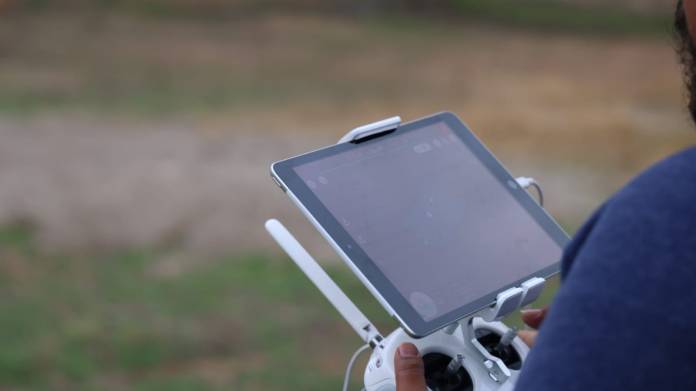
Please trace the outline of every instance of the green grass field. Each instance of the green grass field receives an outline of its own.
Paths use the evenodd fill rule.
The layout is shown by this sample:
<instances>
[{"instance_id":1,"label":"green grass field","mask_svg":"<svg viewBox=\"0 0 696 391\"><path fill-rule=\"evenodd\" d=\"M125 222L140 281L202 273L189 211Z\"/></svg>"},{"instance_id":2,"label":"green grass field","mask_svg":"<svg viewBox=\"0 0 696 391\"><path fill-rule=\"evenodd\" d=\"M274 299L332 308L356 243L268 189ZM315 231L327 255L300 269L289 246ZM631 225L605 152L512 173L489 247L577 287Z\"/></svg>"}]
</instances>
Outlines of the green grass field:
<instances>
[{"instance_id":1,"label":"green grass field","mask_svg":"<svg viewBox=\"0 0 696 391\"><path fill-rule=\"evenodd\" d=\"M661 39L671 33L671 6L658 12L637 12L620 5L599 5L585 6L552 0L453 0L446 3L447 13L423 15L417 12L363 13L339 7L324 15L317 13L313 1L300 2L298 14L315 18L306 29L302 19L279 28L285 29L283 47L292 47L296 53L312 53L312 63L294 64L299 59L279 48L268 47L263 27L276 16L291 14L290 9L271 2L259 5L243 1L198 3L193 1L168 2L159 0L104 0L85 3L81 9L64 12L57 0L33 0L21 5L15 18L6 20L8 31L28 29L36 32L17 40L0 38L13 59L0 77L0 116L22 117L45 113L58 114L74 111L121 116L156 117L172 114L242 110L257 106L284 106L298 99L335 98L337 106L369 89L372 97L394 88L387 78L360 84L328 72L326 79L316 70L334 66L323 62L350 52L349 58L369 56L354 50L370 46L363 42L374 38L381 48L403 46L404 42L415 42L420 52L427 53L434 40L470 33L461 27L483 26L527 33L582 36L594 38L641 37ZM196 58L196 48L218 44L215 62L203 51L202 60ZM348 39L332 27L336 24L357 26L357 35ZM82 45L72 45L75 36L86 37ZM102 50L101 40L112 43L108 51ZM328 22L323 26L316 25L321 18ZM150 49L145 45L158 40ZM26 77L34 71L37 77ZM233 58L222 62L225 55Z\"/></svg>"},{"instance_id":2,"label":"green grass field","mask_svg":"<svg viewBox=\"0 0 696 391\"><path fill-rule=\"evenodd\" d=\"M662 13L638 12L629 10L619 5L608 3L601 6L582 6L568 2L549 0L527 0L523 1L507 0L456 0L452 3L462 16L477 20L496 23L507 26L514 26L537 30L570 32L600 35L662 35L671 28L671 15L666 12Z\"/></svg>"},{"instance_id":3,"label":"green grass field","mask_svg":"<svg viewBox=\"0 0 696 391\"><path fill-rule=\"evenodd\" d=\"M40 253L35 249L31 227L17 225L0 230L0 295L0 389L17 390L98 390L121 389L146 390L277 390L292 389L317 390L338 388L346 360L360 342L334 310L289 259L252 255L202 260L184 273L165 273L158 269L170 259L167 251L133 250L105 256L87 254L68 256ZM336 263L328 270L383 331L391 330L396 326L347 269ZM356 371L355 380L359 381L361 369Z\"/></svg>"}]
</instances>

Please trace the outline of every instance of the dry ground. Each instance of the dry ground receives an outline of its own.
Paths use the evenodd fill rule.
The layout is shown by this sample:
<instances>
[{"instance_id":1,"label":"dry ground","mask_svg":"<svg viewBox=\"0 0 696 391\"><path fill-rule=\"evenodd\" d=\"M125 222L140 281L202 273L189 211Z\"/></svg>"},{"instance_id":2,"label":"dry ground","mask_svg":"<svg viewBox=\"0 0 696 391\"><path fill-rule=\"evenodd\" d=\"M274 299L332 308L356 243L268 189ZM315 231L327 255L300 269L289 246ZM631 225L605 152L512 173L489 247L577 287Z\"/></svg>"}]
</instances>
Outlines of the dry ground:
<instances>
[{"instance_id":1,"label":"dry ground","mask_svg":"<svg viewBox=\"0 0 696 391\"><path fill-rule=\"evenodd\" d=\"M549 210L571 229L616 188L648 164L694 141L682 104L681 79L669 38L599 37L530 32L451 23L399 21L385 23L313 16L284 15L218 20L170 20L121 15L77 16L63 14L13 18L0 25L0 46L3 50L0 80L0 225L27 220L36 226L41 245L52 250L182 245L193 252L238 252L272 247L261 227L264 219L273 215L287 220L312 247L328 255L317 236L268 178L268 165L273 161L331 143L350 128L397 113L407 120L445 109L460 114L515 174L533 175L545 185Z\"/></svg>"}]
</instances>

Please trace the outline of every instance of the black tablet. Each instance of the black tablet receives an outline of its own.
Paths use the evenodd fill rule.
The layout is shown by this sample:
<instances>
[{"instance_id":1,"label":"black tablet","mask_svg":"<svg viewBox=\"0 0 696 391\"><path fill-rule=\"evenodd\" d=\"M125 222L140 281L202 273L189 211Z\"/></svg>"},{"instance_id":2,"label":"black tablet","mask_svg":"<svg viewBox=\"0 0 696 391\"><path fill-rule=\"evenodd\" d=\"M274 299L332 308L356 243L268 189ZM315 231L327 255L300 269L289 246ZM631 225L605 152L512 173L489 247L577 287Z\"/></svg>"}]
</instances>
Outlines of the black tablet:
<instances>
[{"instance_id":1,"label":"black tablet","mask_svg":"<svg viewBox=\"0 0 696 391\"><path fill-rule=\"evenodd\" d=\"M533 277L549 277L557 272L560 258L568 237L555 221L541 208L463 123L452 113L442 113L398 126L395 131L357 143L342 143L275 163L271 169L273 177L302 210L383 305L412 336L424 336L492 304L498 293Z\"/></svg>"}]
</instances>

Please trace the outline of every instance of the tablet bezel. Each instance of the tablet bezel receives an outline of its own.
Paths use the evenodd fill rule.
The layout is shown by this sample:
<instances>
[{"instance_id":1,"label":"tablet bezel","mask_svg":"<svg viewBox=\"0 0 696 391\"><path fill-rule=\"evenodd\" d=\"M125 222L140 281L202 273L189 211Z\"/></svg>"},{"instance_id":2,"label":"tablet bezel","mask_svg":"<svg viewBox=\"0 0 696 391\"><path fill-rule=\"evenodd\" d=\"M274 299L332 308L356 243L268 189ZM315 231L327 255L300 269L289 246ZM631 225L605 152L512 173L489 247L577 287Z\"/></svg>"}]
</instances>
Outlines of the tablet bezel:
<instances>
[{"instance_id":1,"label":"tablet bezel","mask_svg":"<svg viewBox=\"0 0 696 391\"><path fill-rule=\"evenodd\" d=\"M416 337L423 337L451 323L471 315L494 304L497 294L534 277L550 278L560 270L558 261L538 271L496 289L485 295L426 322L342 226L294 170L295 167L369 144L374 145L392 137L397 137L404 133L439 123L444 122L496 179L505 184L515 180L505 168L456 115L448 112L444 112L403 124L394 132L356 144L344 143L334 145L274 163L271 167L272 175L357 275L390 314L395 317L409 334ZM567 234L563 230L531 197L525 190L518 186L511 187L504 185L507 190L553 240L562 249L569 240Z\"/></svg>"}]
</instances>

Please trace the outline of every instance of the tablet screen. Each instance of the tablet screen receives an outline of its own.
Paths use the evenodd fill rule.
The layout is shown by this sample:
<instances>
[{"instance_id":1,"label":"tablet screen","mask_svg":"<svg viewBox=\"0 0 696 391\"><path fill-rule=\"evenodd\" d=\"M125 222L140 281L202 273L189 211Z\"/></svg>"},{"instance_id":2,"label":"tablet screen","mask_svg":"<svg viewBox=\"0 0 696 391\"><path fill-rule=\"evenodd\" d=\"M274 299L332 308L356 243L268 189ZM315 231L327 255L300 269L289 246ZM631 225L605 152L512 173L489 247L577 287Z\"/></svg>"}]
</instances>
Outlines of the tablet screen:
<instances>
[{"instance_id":1,"label":"tablet screen","mask_svg":"<svg viewBox=\"0 0 696 391\"><path fill-rule=\"evenodd\" d=\"M520 198L527 197L506 172L502 175L487 167L471 147L445 122L439 121L426 126L357 145L343 151L295 166L293 170L340 225L425 322L435 319L514 281L521 279L558 262L562 251L559 239L553 237L521 203Z\"/></svg>"}]
</instances>

